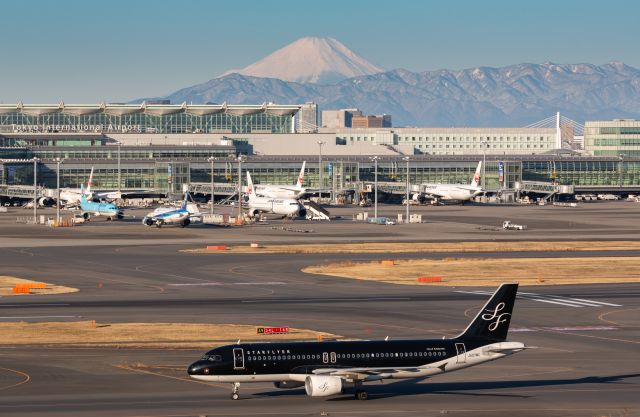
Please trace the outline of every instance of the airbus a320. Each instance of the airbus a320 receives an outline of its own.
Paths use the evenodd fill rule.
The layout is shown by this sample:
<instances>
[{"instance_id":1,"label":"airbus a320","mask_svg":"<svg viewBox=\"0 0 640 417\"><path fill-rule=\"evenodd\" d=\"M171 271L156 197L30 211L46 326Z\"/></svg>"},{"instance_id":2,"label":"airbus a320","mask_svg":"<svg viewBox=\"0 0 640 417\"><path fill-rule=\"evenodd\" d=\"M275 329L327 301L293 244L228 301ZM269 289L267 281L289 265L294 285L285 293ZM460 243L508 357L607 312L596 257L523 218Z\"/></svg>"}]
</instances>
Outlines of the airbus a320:
<instances>
[{"instance_id":1,"label":"airbus a320","mask_svg":"<svg viewBox=\"0 0 640 417\"><path fill-rule=\"evenodd\" d=\"M273 382L277 388L294 388L304 386L307 396L322 397L341 394L347 389L355 389L355 397L360 400L368 399L367 391L362 388L364 383L389 379L420 379L466 368L505 357L528 348L523 343L506 341L518 284L502 284L461 334L455 338L405 340L306 342L276 343L242 343L224 346L210 350L199 360L190 365L187 370L190 377L200 380L232 383L232 399L239 399L240 382Z\"/></svg>"}]
</instances>

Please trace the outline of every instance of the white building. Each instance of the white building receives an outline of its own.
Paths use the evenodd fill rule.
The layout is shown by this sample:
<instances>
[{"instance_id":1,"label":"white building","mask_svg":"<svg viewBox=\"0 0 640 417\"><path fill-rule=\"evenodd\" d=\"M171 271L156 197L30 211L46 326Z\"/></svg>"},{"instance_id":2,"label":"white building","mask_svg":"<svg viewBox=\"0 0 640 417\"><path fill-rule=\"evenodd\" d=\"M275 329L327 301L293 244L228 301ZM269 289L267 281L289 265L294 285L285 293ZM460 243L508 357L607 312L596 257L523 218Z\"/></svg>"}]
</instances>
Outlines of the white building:
<instances>
[{"instance_id":1,"label":"white building","mask_svg":"<svg viewBox=\"0 0 640 417\"><path fill-rule=\"evenodd\" d=\"M408 128L374 129L343 128L334 130L338 141L348 145L364 143L373 143L395 148L400 152L410 154L417 153L435 155L450 155L481 154L485 151L489 154L537 154L552 151L557 148L557 133L555 128ZM330 129L321 129L323 133Z\"/></svg>"}]
</instances>

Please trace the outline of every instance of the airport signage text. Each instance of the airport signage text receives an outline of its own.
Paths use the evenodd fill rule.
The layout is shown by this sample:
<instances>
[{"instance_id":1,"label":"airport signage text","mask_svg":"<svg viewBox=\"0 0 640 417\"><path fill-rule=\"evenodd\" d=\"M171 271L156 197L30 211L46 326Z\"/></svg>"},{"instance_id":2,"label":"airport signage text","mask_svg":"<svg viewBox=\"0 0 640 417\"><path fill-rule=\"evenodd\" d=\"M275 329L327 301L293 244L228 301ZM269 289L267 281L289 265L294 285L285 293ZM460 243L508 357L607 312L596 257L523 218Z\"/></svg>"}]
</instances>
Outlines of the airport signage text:
<instances>
[{"instance_id":1,"label":"airport signage text","mask_svg":"<svg viewBox=\"0 0 640 417\"><path fill-rule=\"evenodd\" d=\"M257 334L271 335L269 334L284 334L289 333L289 327L258 327L256 328Z\"/></svg>"},{"instance_id":2,"label":"airport signage text","mask_svg":"<svg viewBox=\"0 0 640 417\"><path fill-rule=\"evenodd\" d=\"M47 124L37 125L12 124L13 132L19 133L23 132L32 133L63 132L121 132L125 133L129 132L136 133L141 133L143 130L141 125L113 124L81 124L49 125Z\"/></svg>"}]
</instances>

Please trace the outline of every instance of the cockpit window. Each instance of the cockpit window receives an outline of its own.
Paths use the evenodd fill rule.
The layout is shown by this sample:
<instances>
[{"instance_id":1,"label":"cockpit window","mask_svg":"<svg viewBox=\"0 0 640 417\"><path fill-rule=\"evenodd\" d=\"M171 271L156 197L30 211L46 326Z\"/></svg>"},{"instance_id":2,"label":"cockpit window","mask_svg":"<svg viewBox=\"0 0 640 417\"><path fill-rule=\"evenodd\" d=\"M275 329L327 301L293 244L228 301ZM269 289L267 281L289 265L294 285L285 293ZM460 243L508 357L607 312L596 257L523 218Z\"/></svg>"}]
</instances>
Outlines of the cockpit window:
<instances>
[{"instance_id":1,"label":"cockpit window","mask_svg":"<svg viewBox=\"0 0 640 417\"><path fill-rule=\"evenodd\" d=\"M218 362L222 360L221 356L216 354L208 355L209 354L202 356L201 360L207 360L213 362Z\"/></svg>"}]
</instances>

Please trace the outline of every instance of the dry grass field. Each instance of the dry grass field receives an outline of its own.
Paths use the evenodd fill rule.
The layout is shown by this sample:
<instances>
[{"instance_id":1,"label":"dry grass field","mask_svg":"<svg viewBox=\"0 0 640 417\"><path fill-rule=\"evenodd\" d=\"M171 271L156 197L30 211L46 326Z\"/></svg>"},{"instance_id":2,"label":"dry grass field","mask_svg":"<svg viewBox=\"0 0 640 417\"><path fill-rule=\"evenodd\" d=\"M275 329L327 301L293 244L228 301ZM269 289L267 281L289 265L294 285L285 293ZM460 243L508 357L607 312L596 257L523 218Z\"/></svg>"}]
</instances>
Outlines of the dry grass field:
<instances>
[{"instance_id":1,"label":"dry grass field","mask_svg":"<svg viewBox=\"0 0 640 417\"><path fill-rule=\"evenodd\" d=\"M522 285L548 285L571 284L640 282L640 257L573 257L567 258L462 258L427 259L362 262L343 262L312 266L303 269L303 272L355 279L377 281L394 284L413 285L478 286L496 286L504 282L518 282ZM419 277L440 277L443 282L418 282Z\"/></svg>"},{"instance_id":2,"label":"dry grass field","mask_svg":"<svg viewBox=\"0 0 640 417\"><path fill-rule=\"evenodd\" d=\"M41 282L43 281L37 281L19 278L11 276L0 276L0 296L19 296L45 294L56 294L78 292L77 288L68 287L47 283L45 288L32 288L30 294L13 294L12 289L18 284L27 284Z\"/></svg>"},{"instance_id":3,"label":"dry grass field","mask_svg":"<svg viewBox=\"0 0 640 417\"><path fill-rule=\"evenodd\" d=\"M237 342L237 340L248 341L318 340L320 338L336 338L335 335L303 329L290 329L290 333L275 335L257 335L256 326L225 324L147 323L96 323L92 321L75 322L0 323L0 345L44 345L67 346L102 346L136 348L208 348Z\"/></svg>"},{"instance_id":4,"label":"dry grass field","mask_svg":"<svg viewBox=\"0 0 640 417\"><path fill-rule=\"evenodd\" d=\"M496 242L491 242L407 243L364 243L342 244L312 244L290 245L262 245L258 247L244 246L227 246L224 250L200 248L183 250L183 252L198 253L213 253L217 254L230 253L390 253L418 253L477 252L511 252L534 251L550 251L554 252L567 251L603 251L640 250L640 241L579 241L557 242L524 241L508 242Z\"/></svg>"}]
</instances>

